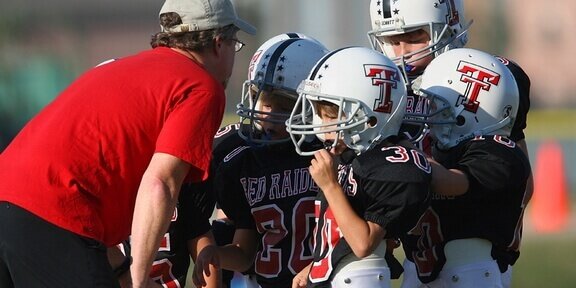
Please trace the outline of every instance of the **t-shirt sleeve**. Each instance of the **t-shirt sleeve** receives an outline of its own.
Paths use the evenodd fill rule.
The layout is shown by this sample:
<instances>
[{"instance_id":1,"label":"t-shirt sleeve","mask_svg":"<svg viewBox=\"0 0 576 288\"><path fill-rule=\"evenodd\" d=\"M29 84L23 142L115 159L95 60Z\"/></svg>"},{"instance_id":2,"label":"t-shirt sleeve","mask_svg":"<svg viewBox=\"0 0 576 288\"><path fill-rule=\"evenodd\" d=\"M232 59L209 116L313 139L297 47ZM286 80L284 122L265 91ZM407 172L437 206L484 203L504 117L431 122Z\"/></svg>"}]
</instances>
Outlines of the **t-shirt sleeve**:
<instances>
[{"instance_id":1,"label":"t-shirt sleeve","mask_svg":"<svg viewBox=\"0 0 576 288\"><path fill-rule=\"evenodd\" d=\"M165 121L156 143L156 152L161 152L169 154L179 158L189 163L192 167L189 179L194 182L198 182L207 178L212 152L213 138L217 131L222 119L224 108L223 93L207 91L193 91L185 95L173 99L175 103L167 109Z\"/></svg>"}]
</instances>

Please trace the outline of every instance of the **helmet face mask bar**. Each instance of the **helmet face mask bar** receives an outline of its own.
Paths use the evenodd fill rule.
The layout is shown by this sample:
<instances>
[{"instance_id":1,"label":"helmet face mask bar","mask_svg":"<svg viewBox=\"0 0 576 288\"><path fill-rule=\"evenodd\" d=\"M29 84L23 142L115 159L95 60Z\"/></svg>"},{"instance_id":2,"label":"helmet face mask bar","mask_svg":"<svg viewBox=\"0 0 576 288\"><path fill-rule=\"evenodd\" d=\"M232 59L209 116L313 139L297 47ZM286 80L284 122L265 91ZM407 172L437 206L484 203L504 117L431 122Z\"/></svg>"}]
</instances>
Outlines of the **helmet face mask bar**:
<instances>
[{"instance_id":1,"label":"helmet face mask bar","mask_svg":"<svg viewBox=\"0 0 576 288\"><path fill-rule=\"evenodd\" d=\"M316 150L312 151L307 151L303 150L303 143L311 141L311 136L315 136L326 143L324 148L329 150L336 147L338 138L344 140L348 147L354 147L355 143L354 139L360 140L360 133L364 132L370 126L369 121L369 113L364 112L367 108L361 101L354 99L347 99L341 97L314 92L304 89L306 79L300 86L298 90L300 96L297 101L295 107L286 123L287 129L296 147L298 154L306 156L313 155ZM315 108L314 102L324 101L338 106L338 111L337 120L327 123L323 123ZM323 135L329 133L337 133L333 141L327 141ZM373 143L378 141L380 137L369 140ZM353 112L346 115L345 110Z\"/></svg>"},{"instance_id":2,"label":"helmet face mask bar","mask_svg":"<svg viewBox=\"0 0 576 288\"><path fill-rule=\"evenodd\" d=\"M240 118L241 125L246 125L249 129L240 129L239 132L240 137L252 144L272 144L283 143L289 141L289 137L273 140L262 131L262 123L265 122L283 125L290 115L289 113L270 112L264 111L260 108L261 104L259 101L263 93L269 93L271 97L285 97L294 101L297 96L295 90L293 93L289 88L283 87L272 87L265 85L261 82L248 80L244 82L242 92L243 96L241 102L237 104L237 109L236 113Z\"/></svg>"},{"instance_id":3,"label":"helmet face mask bar","mask_svg":"<svg viewBox=\"0 0 576 288\"><path fill-rule=\"evenodd\" d=\"M450 133L451 126L457 123L457 117L463 108L458 108L452 107L448 101L436 93L423 89L419 89L418 93L421 97L425 98L428 105L426 105L429 109L420 113L406 113L402 122L417 125L422 129L415 135L410 135L414 137L408 140L412 142L417 142L422 140L428 133L432 133L432 128L436 131L440 129L447 130L441 133L436 133L436 135L445 135Z\"/></svg>"},{"instance_id":4,"label":"helmet face mask bar","mask_svg":"<svg viewBox=\"0 0 576 288\"><path fill-rule=\"evenodd\" d=\"M461 38L466 36L467 31L467 27L457 35L451 37L440 41L441 42L432 43L427 46L412 52L397 56L389 56L394 63L399 66L405 80L409 83L409 79L415 78L409 74L414 71L414 66L412 64L433 54L435 58L442 53L455 48L448 45L454 42ZM390 46L390 50L393 48L388 44L383 44L386 43L379 40L380 37L369 35L372 48L376 50L385 53L379 48L385 45ZM445 26L440 35L447 33L447 26ZM390 55L395 55L394 53L390 53Z\"/></svg>"}]
</instances>

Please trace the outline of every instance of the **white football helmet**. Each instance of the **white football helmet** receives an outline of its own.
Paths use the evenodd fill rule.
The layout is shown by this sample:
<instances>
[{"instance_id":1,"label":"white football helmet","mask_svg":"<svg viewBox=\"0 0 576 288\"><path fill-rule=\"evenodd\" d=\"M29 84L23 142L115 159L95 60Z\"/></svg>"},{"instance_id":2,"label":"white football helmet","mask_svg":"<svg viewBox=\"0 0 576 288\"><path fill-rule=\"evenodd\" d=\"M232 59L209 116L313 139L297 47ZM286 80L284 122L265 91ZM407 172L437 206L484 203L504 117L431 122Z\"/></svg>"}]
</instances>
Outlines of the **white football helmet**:
<instances>
[{"instance_id":1,"label":"white football helmet","mask_svg":"<svg viewBox=\"0 0 576 288\"><path fill-rule=\"evenodd\" d=\"M240 123L248 125L249 129L240 129L239 133L242 138L253 143L268 144L289 141L289 137L277 140L268 139L260 130L262 121L284 124L290 114L271 113L262 111L259 99L262 91L275 91L275 95L281 95L292 98L294 102L298 96L296 90L301 81L307 76L310 70L318 60L329 51L317 40L300 33L284 33L271 38L259 47L252 57L248 69L248 79L244 82L241 101L237 106L237 113L240 117ZM266 115L271 117L263 117Z\"/></svg>"},{"instance_id":2,"label":"white football helmet","mask_svg":"<svg viewBox=\"0 0 576 288\"><path fill-rule=\"evenodd\" d=\"M338 137L344 140L345 144L359 154L368 150L381 140L398 133L406 107L406 84L397 66L386 56L369 48L361 47L348 47L333 51L322 58L314 67L307 78L298 88L299 98L286 124L287 128L299 154L304 155L311 155L316 151L303 151L303 144L310 140L306 135L314 135L323 140L324 133L333 132L338 132ZM313 101L328 101L339 106L339 121L326 124L322 123L314 108ZM331 147L336 146L336 140Z\"/></svg>"},{"instance_id":3,"label":"white football helmet","mask_svg":"<svg viewBox=\"0 0 576 288\"><path fill-rule=\"evenodd\" d=\"M463 47L467 41L467 30L470 24L464 25L463 0L370 0L370 16L372 30L368 32L368 38L373 49L380 51L389 57L406 72L410 71L410 63L421 59L433 53L437 56L444 52L454 48ZM429 35L431 39L428 46L420 50L404 55L395 55L391 45L387 40L387 36L402 34L414 31L423 28ZM409 57L421 53L418 57L411 58Z\"/></svg>"},{"instance_id":4,"label":"white football helmet","mask_svg":"<svg viewBox=\"0 0 576 288\"><path fill-rule=\"evenodd\" d=\"M426 121L430 126L430 135L436 140L438 148L445 149L453 147L465 140L482 135L494 135L509 136L518 110L519 100L519 91L513 75L498 59L487 53L478 50L467 48L459 48L444 53L430 63L422 75L422 84L419 92L429 100L430 114L426 116Z\"/></svg>"}]
</instances>

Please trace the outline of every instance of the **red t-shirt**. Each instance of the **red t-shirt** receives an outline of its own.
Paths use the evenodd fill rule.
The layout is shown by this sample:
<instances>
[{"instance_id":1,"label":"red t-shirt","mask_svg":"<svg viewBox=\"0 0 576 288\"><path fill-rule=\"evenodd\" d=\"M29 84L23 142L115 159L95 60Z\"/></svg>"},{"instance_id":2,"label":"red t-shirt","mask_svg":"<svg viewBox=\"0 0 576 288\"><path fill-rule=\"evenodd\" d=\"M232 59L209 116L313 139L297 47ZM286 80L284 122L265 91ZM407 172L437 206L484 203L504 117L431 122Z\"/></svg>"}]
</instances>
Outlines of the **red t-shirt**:
<instances>
[{"instance_id":1,"label":"red t-shirt","mask_svg":"<svg viewBox=\"0 0 576 288\"><path fill-rule=\"evenodd\" d=\"M225 104L224 88L203 67L184 56L168 48L157 48L90 69L74 82L27 124L0 156L0 200L9 201L64 229L113 245L127 238L129 234L136 195L141 178L154 152L168 153L189 163L194 167L188 178L192 181L199 181L207 177L211 153L213 137L221 123Z\"/></svg>"}]
</instances>

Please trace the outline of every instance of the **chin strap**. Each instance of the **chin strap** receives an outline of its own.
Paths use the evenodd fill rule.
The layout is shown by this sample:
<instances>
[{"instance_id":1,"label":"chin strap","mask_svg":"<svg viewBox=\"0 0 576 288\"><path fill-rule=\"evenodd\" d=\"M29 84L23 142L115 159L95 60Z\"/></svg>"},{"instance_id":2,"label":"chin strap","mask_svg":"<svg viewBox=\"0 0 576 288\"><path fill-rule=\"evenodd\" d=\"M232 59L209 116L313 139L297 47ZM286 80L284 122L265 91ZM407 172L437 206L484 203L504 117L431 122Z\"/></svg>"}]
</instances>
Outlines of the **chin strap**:
<instances>
[{"instance_id":1,"label":"chin strap","mask_svg":"<svg viewBox=\"0 0 576 288\"><path fill-rule=\"evenodd\" d=\"M347 148L339 155L341 163L345 165L349 164L355 159L357 155L355 151L351 149Z\"/></svg>"},{"instance_id":2,"label":"chin strap","mask_svg":"<svg viewBox=\"0 0 576 288\"><path fill-rule=\"evenodd\" d=\"M472 133L473 137L484 135L487 135L504 127L508 125L512 122L512 118L508 115L507 117L496 123L479 130L475 131Z\"/></svg>"},{"instance_id":3,"label":"chin strap","mask_svg":"<svg viewBox=\"0 0 576 288\"><path fill-rule=\"evenodd\" d=\"M466 136L461 138L454 146L455 146L464 141L470 139L480 136L485 135L491 135L492 133L493 132L498 130L508 125L512 122L512 118L508 115L507 117L496 123L492 125L486 127L482 129L478 130L472 132Z\"/></svg>"}]
</instances>

